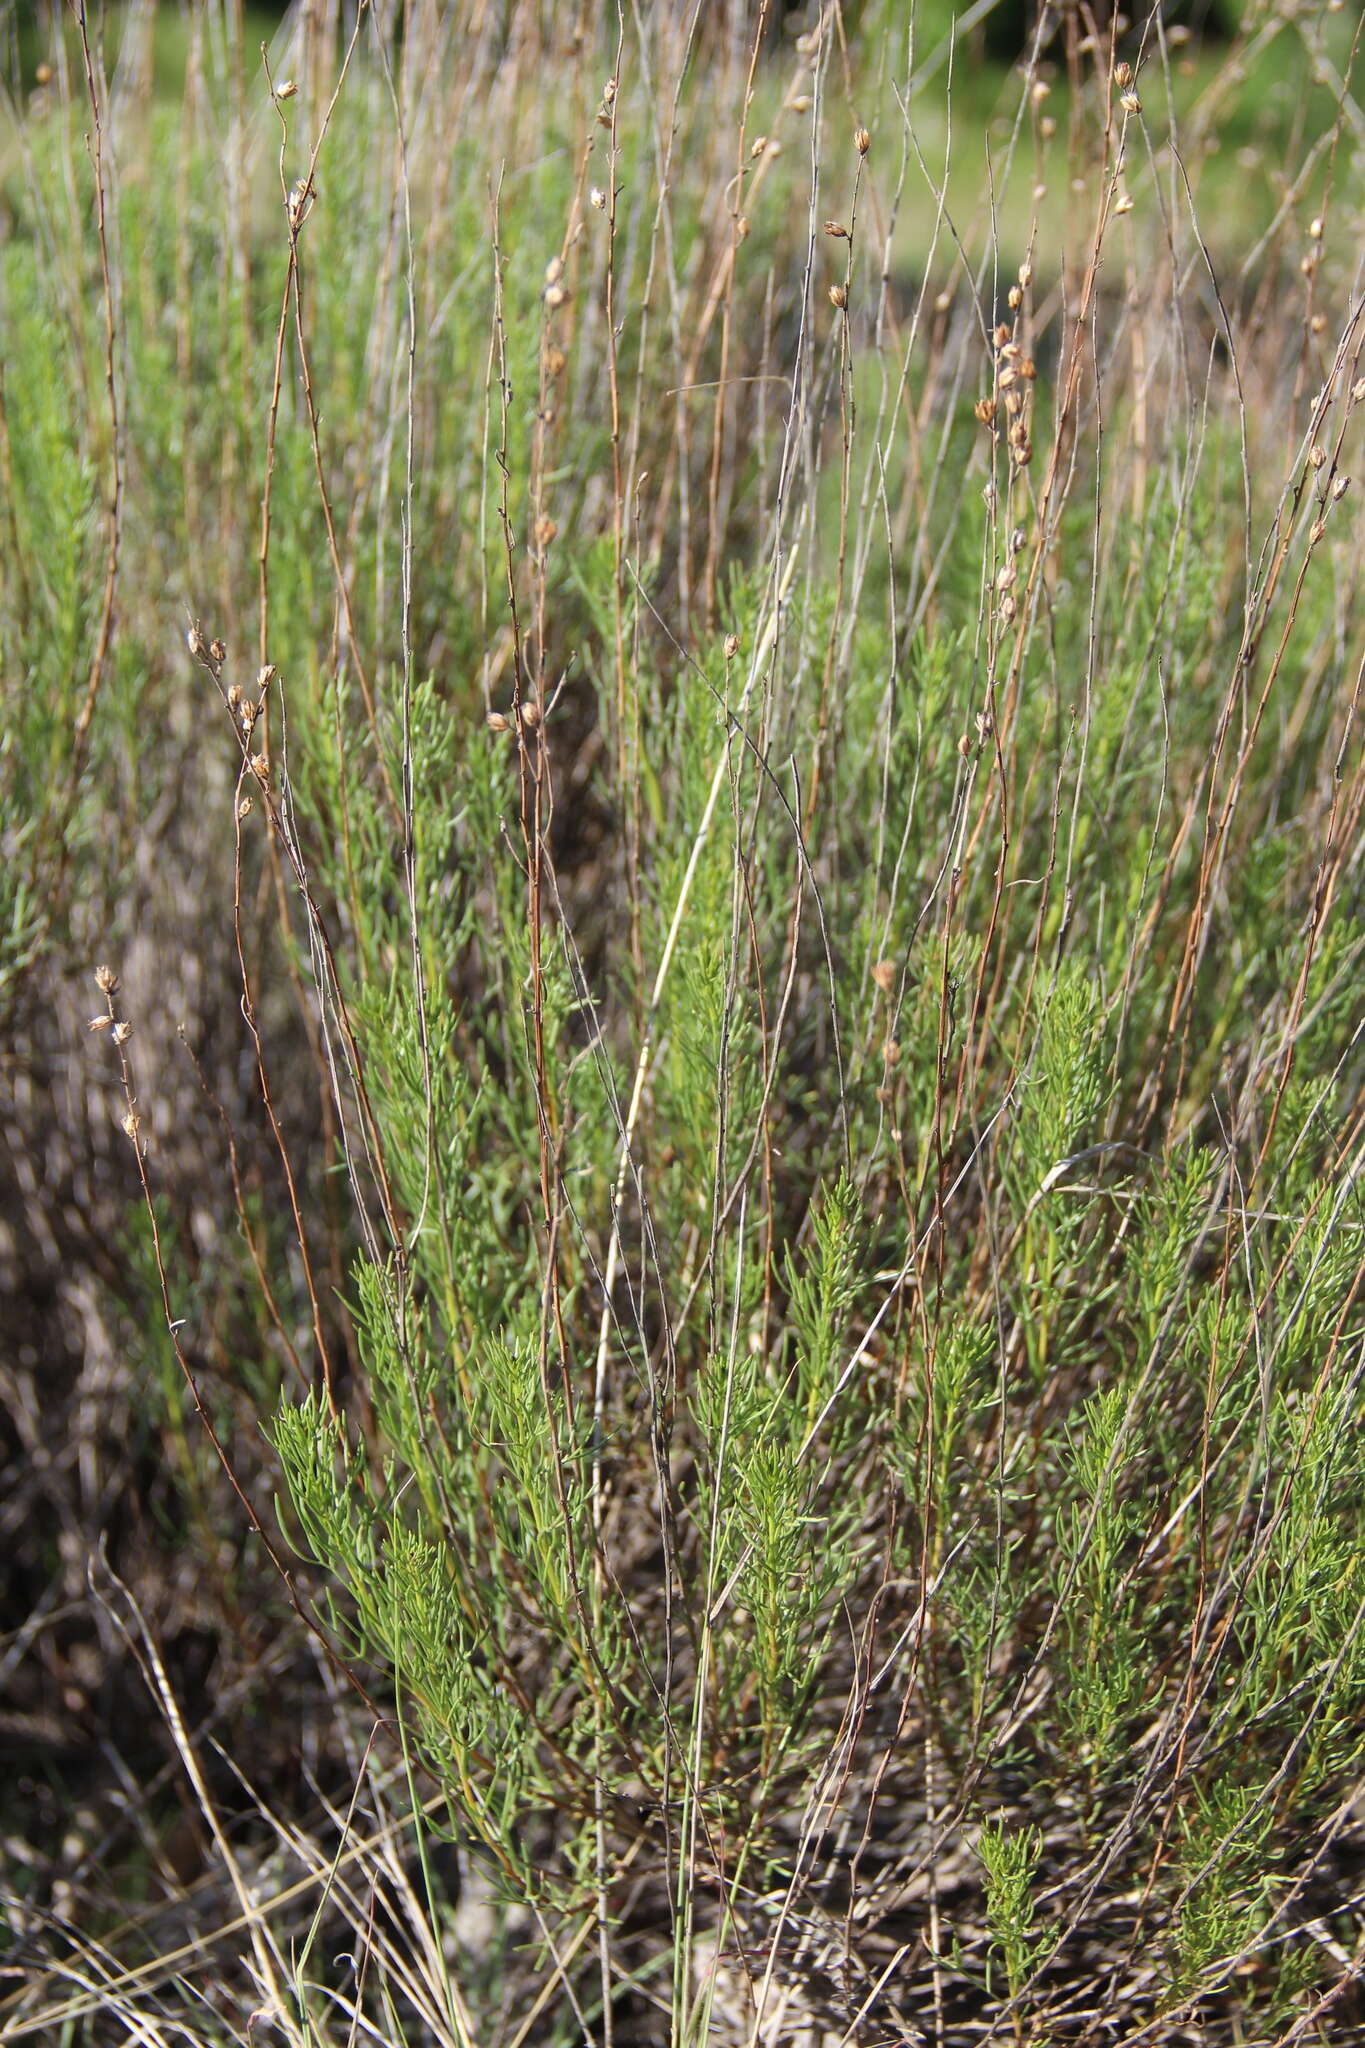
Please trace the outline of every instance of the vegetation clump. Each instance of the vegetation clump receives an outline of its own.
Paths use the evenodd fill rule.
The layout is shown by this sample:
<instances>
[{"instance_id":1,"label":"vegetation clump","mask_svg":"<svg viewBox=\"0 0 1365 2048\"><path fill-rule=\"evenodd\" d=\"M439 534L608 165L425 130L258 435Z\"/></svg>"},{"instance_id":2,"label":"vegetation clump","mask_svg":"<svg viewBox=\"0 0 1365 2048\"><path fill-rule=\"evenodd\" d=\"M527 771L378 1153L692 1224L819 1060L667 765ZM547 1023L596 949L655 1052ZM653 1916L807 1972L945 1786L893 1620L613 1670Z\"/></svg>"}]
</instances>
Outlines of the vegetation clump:
<instances>
[{"instance_id":1,"label":"vegetation clump","mask_svg":"<svg viewBox=\"0 0 1365 2048\"><path fill-rule=\"evenodd\" d=\"M1178 25L1063 9L1056 38L994 68L974 8L731 9L301 9L256 49L237 5L54 21L16 44L3 152L0 863L0 1452L6 1474L3 2040L470 2044L1291 2044L1345 2040L1360 2026L1365 1617L1361 593L1356 24L1343 13L1257 3L1216 50Z\"/></svg>"}]
</instances>

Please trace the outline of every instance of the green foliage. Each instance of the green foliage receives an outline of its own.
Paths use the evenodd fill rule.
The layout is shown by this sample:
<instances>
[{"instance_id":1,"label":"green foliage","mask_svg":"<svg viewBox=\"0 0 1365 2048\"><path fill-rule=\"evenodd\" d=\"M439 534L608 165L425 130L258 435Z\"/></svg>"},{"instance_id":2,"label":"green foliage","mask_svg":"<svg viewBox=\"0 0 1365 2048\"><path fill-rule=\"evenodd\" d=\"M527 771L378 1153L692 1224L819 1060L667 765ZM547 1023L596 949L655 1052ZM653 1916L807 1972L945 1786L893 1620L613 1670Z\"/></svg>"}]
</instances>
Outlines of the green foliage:
<instances>
[{"instance_id":1,"label":"green foliage","mask_svg":"<svg viewBox=\"0 0 1365 2048\"><path fill-rule=\"evenodd\" d=\"M1010 1998L1017 1998L1046 1939L1034 1930L1035 1905L1034 1888L1043 1845L1039 1832L1027 1827L1014 1831L1002 1823L984 1825L977 1836L976 1849L986 1872L986 1913L991 1936L1004 1967Z\"/></svg>"},{"instance_id":2,"label":"green foliage","mask_svg":"<svg viewBox=\"0 0 1365 2048\"><path fill-rule=\"evenodd\" d=\"M186 1035L221 1051L206 1097L232 1172L176 1160L187 1125L165 1059L139 1073L141 1017L100 1021L125 1172L115 1264L145 1310L153 1445L188 1508L186 1544L208 1556L223 1494L298 1601L337 1683L310 1729L322 1798L384 1763L423 1872L414 1954L328 1978L324 1913L336 1909L361 1953L409 1878L313 1854L306 1940L259 1885L250 1992L306 2044L1070 2035L1077 2014L1128 2001L1118 2023L1159 2047L1268 2039L1345 1984L1332 1870L1365 1757L1358 712L1342 674L1365 612L1334 484L1350 405L1330 378L1311 446L1301 411L1188 368L1208 269L1193 192L1165 229L1151 289L1114 295L1126 210L1109 73L1074 50L1069 138L1016 80L990 204L1047 177L1096 210L1076 238L1031 221L1027 263L957 217L916 311L896 267L920 117L851 144L858 99L911 106L895 9L850 16L839 66L810 47L794 92L702 13L691 45L660 7L565 54L534 10L412 10L381 44L370 15L322 124L315 80L273 103L202 27L202 98L126 133L102 250L75 109L31 140L22 233L0 263L8 324L0 419L0 1014L63 995L64 946L130 945L173 857L189 893L202 980L218 992ZM112 634L88 742L77 740L111 573ZM115 439L104 357L103 256L115 275ZM439 1906L439 1835L476 1902ZM181 817L177 762L205 765L203 814ZM1274 329L1288 362L1323 347L1313 327ZM1131 128L1122 175L1156 205ZM252 1597L231 1584L231 1629L245 1641ZM914 33L932 46L953 20L931 8Z\"/></svg>"}]
</instances>

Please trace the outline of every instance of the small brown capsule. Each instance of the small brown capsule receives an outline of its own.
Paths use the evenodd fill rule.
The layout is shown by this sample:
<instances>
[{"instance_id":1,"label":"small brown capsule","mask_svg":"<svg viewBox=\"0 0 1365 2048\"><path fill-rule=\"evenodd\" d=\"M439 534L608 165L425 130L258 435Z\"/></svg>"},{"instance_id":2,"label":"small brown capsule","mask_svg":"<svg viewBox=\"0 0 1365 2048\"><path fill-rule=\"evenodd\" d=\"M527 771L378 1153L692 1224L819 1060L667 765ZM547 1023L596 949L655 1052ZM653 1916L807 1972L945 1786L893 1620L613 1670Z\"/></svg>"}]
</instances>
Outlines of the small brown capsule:
<instances>
[{"instance_id":1,"label":"small brown capsule","mask_svg":"<svg viewBox=\"0 0 1365 2048\"><path fill-rule=\"evenodd\" d=\"M829 301L836 310L845 310L847 305L847 295L845 287L841 283L835 282L829 285L828 290Z\"/></svg>"},{"instance_id":2,"label":"small brown capsule","mask_svg":"<svg viewBox=\"0 0 1365 2048\"><path fill-rule=\"evenodd\" d=\"M860 157L864 157L868 154L871 144L870 132L866 127L860 125L854 132L854 145Z\"/></svg>"}]
</instances>

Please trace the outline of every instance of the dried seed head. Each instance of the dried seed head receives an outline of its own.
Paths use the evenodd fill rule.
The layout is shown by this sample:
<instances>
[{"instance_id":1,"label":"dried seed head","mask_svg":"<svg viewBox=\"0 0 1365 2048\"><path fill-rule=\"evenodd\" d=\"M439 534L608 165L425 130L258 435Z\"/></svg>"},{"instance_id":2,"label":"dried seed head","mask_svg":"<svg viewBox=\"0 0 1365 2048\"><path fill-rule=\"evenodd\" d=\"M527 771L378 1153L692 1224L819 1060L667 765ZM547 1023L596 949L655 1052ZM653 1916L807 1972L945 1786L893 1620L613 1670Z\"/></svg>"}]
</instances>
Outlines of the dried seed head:
<instances>
[{"instance_id":1,"label":"dried seed head","mask_svg":"<svg viewBox=\"0 0 1365 2048\"><path fill-rule=\"evenodd\" d=\"M1365 399L1365 377L1361 377L1353 384L1351 392L1351 399L1353 403L1358 403Z\"/></svg>"},{"instance_id":2,"label":"dried seed head","mask_svg":"<svg viewBox=\"0 0 1365 2048\"><path fill-rule=\"evenodd\" d=\"M1320 312L1313 315L1309 322L1310 330L1315 336L1319 336L1327 330L1327 316Z\"/></svg>"},{"instance_id":3,"label":"dried seed head","mask_svg":"<svg viewBox=\"0 0 1365 2048\"><path fill-rule=\"evenodd\" d=\"M739 652L739 637L736 633L732 632L726 636L724 643L724 653L727 661L733 661Z\"/></svg>"},{"instance_id":4,"label":"dried seed head","mask_svg":"<svg viewBox=\"0 0 1365 2048\"><path fill-rule=\"evenodd\" d=\"M226 658L227 648L221 638L214 638L209 645L209 653L212 660L215 664L221 666Z\"/></svg>"},{"instance_id":5,"label":"dried seed head","mask_svg":"<svg viewBox=\"0 0 1365 2048\"><path fill-rule=\"evenodd\" d=\"M1134 202L1130 194L1125 192L1118 197L1113 209L1116 216L1125 215L1133 210Z\"/></svg>"},{"instance_id":6,"label":"dried seed head","mask_svg":"<svg viewBox=\"0 0 1365 2048\"><path fill-rule=\"evenodd\" d=\"M843 284L835 282L828 285L828 295L831 305L837 310L841 311L847 308L847 293Z\"/></svg>"},{"instance_id":7,"label":"dried seed head","mask_svg":"<svg viewBox=\"0 0 1365 2048\"><path fill-rule=\"evenodd\" d=\"M193 621L188 629L186 637L188 648L194 658L202 663L208 661L208 646L204 639L201 624L197 621Z\"/></svg>"},{"instance_id":8,"label":"dried seed head","mask_svg":"<svg viewBox=\"0 0 1365 2048\"><path fill-rule=\"evenodd\" d=\"M893 1038L887 1038L883 1049L885 1062L888 1067L894 1067L899 1063L901 1056L901 1047L899 1042Z\"/></svg>"},{"instance_id":9,"label":"dried seed head","mask_svg":"<svg viewBox=\"0 0 1365 2048\"><path fill-rule=\"evenodd\" d=\"M952 295L950 291L945 289L937 294L934 303L934 311L941 315L948 313L951 309L952 303Z\"/></svg>"},{"instance_id":10,"label":"dried seed head","mask_svg":"<svg viewBox=\"0 0 1365 2048\"><path fill-rule=\"evenodd\" d=\"M556 346L550 346L545 349L544 362L547 376L553 379L558 377L564 370L567 359L564 351Z\"/></svg>"},{"instance_id":11,"label":"dried seed head","mask_svg":"<svg viewBox=\"0 0 1365 2048\"><path fill-rule=\"evenodd\" d=\"M798 114L803 114L809 111L813 103L810 95L803 93L795 96L788 103L789 110Z\"/></svg>"},{"instance_id":12,"label":"dried seed head","mask_svg":"<svg viewBox=\"0 0 1365 2048\"><path fill-rule=\"evenodd\" d=\"M1051 87L1045 80L1037 79L1032 85L1030 95L1032 102L1035 106L1041 105L1050 95Z\"/></svg>"},{"instance_id":13,"label":"dried seed head","mask_svg":"<svg viewBox=\"0 0 1365 2048\"><path fill-rule=\"evenodd\" d=\"M252 772L264 786L268 781L271 765L270 757L267 749L263 748L259 754L252 758L250 765Z\"/></svg>"},{"instance_id":14,"label":"dried seed head","mask_svg":"<svg viewBox=\"0 0 1365 2048\"><path fill-rule=\"evenodd\" d=\"M1127 62L1120 62L1115 69L1114 76L1115 82L1122 91L1131 85L1133 75L1131 67Z\"/></svg>"},{"instance_id":15,"label":"dried seed head","mask_svg":"<svg viewBox=\"0 0 1365 2048\"><path fill-rule=\"evenodd\" d=\"M543 295L544 305L551 311L557 310L565 304L568 298L568 291L561 285L556 283L548 286Z\"/></svg>"},{"instance_id":16,"label":"dried seed head","mask_svg":"<svg viewBox=\"0 0 1365 2048\"><path fill-rule=\"evenodd\" d=\"M563 275L564 267L563 258L557 255L550 260L545 269L544 282L547 287L552 287L559 282Z\"/></svg>"},{"instance_id":17,"label":"dried seed head","mask_svg":"<svg viewBox=\"0 0 1365 2048\"><path fill-rule=\"evenodd\" d=\"M120 1045L127 1043L133 1034L133 1026L127 1019L121 1019L113 1025L113 1042Z\"/></svg>"},{"instance_id":18,"label":"dried seed head","mask_svg":"<svg viewBox=\"0 0 1365 2048\"><path fill-rule=\"evenodd\" d=\"M116 993L120 985L118 975L108 965L100 965L95 971L95 978L97 985L106 996L111 996Z\"/></svg>"},{"instance_id":19,"label":"dried seed head","mask_svg":"<svg viewBox=\"0 0 1365 2048\"><path fill-rule=\"evenodd\" d=\"M533 531L536 548L542 552L547 549L556 537L558 530L556 522L547 515L542 514L536 519Z\"/></svg>"},{"instance_id":20,"label":"dried seed head","mask_svg":"<svg viewBox=\"0 0 1365 2048\"><path fill-rule=\"evenodd\" d=\"M110 1029L113 1025L115 1020L108 1013L102 1013L91 1018L88 1023L88 1029L92 1032L100 1032Z\"/></svg>"},{"instance_id":21,"label":"dried seed head","mask_svg":"<svg viewBox=\"0 0 1365 2048\"><path fill-rule=\"evenodd\" d=\"M527 729L534 731L540 727L542 720L541 706L534 698L526 700L521 707L520 714L522 722Z\"/></svg>"},{"instance_id":22,"label":"dried seed head","mask_svg":"<svg viewBox=\"0 0 1365 2048\"><path fill-rule=\"evenodd\" d=\"M1322 237L1325 223L1321 217L1315 217L1310 223L1307 231L1310 239L1314 241L1320 241Z\"/></svg>"},{"instance_id":23,"label":"dried seed head","mask_svg":"<svg viewBox=\"0 0 1365 2048\"><path fill-rule=\"evenodd\" d=\"M616 77L609 77L603 88L602 102L605 107L609 108L613 105L617 95L618 83Z\"/></svg>"},{"instance_id":24,"label":"dried seed head","mask_svg":"<svg viewBox=\"0 0 1365 2048\"><path fill-rule=\"evenodd\" d=\"M1022 291L1017 284L1010 287L1008 294L1008 303L1011 311L1017 311L1022 301Z\"/></svg>"},{"instance_id":25,"label":"dried seed head","mask_svg":"<svg viewBox=\"0 0 1365 2048\"><path fill-rule=\"evenodd\" d=\"M278 101L288 101L297 95L298 89L297 83L291 79L285 79L275 89L274 97Z\"/></svg>"},{"instance_id":26,"label":"dried seed head","mask_svg":"<svg viewBox=\"0 0 1365 2048\"><path fill-rule=\"evenodd\" d=\"M507 732L509 728L509 722L505 715L496 711L490 711L486 716L485 724L488 730L495 734L501 734Z\"/></svg>"},{"instance_id":27,"label":"dried seed head","mask_svg":"<svg viewBox=\"0 0 1365 2048\"><path fill-rule=\"evenodd\" d=\"M855 148L860 157L864 157L868 154L871 144L871 138L868 129L864 126L860 126L855 129L853 138Z\"/></svg>"},{"instance_id":28,"label":"dried seed head","mask_svg":"<svg viewBox=\"0 0 1365 2048\"><path fill-rule=\"evenodd\" d=\"M239 821L244 821L250 814L253 808L254 800L249 793L243 795L238 804L236 814Z\"/></svg>"},{"instance_id":29,"label":"dried seed head","mask_svg":"<svg viewBox=\"0 0 1365 2048\"><path fill-rule=\"evenodd\" d=\"M594 210L601 212L605 210L607 202L606 194L601 187L594 186L589 193L590 203Z\"/></svg>"},{"instance_id":30,"label":"dried seed head","mask_svg":"<svg viewBox=\"0 0 1365 2048\"><path fill-rule=\"evenodd\" d=\"M999 615L1002 621L1007 624L1013 621L1017 610L1016 600L1012 594L1007 592L1000 601L999 608Z\"/></svg>"},{"instance_id":31,"label":"dried seed head","mask_svg":"<svg viewBox=\"0 0 1365 2048\"><path fill-rule=\"evenodd\" d=\"M1311 276L1316 268L1317 252L1314 250L1304 255L1300 260L1300 271L1305 276Z\"/></svg>"},{"instance_id":32,"label":"dried seed head","mask_svg":"<svg viewBox=\"0 0 1365 2048\"><path fill-rule=\"evenodd\" d=\"M230 710L235 714L239 713L243 699L243 694L239 685L235 683L229 687L227 694L227 702Z\"/></svg>"},{"instance_id":33,"label":"dried seed head","mask_svg":"<svg viewBox=\"0 0 1365 2048\"><path fill-rule=\"evenodd\" d=\"M1322 540L1325 534L1325 526L1323 521L1319 518L1311 528L1309 537L1310 545L1315 545Z\"/></svg>"},{"instance_id":34,"label":"dried seed head","mask_svg":"<svg viewBox=\"0 0 1365 2048\"><path fill-rule=\"evenodd\" d=\"M975 416L980 423L989 426L993 424L996 416L997 406L994 398L988 397L977 401L974 407Z\"/></svg>"},{"instance_id":35,"label":"dried seed head","mask_svg":"<svg viewBox=\"0 0 1365 2048\"><path fill-rule=\"evenodd\" d=\"M1026 530L1021 526L1016 526L1013 530L1010 537L1010 547L1013 554L1018 555L1023 551L1027 544L1027 537Z\"/></svg>"},{"instance_id":36,"label":"dried seed head","mask_svg":"<svg viewBox=\"0 0 1365 2048\"><path fill-rule=\"evenodd\" d=\"M1139 96L1134 92L1130 90L1122 93L1120 101L1121 106L1128 115L1137 115L1142 111Z\"/></svg>"},{"instance_id":37,"label":"dried seed head","mask_svg":"<svg viewBox=\"0 0 1365 2048\"><path fill-rule=\"evenodd\" d=\"M1049 140L1053 138L1058 130L1055 118L1050 115L1045 115L1040 122L1040 132L1044 140ZM1038 188L1038 193L1041 197L1044 188Z\"/></svg>"},{"instance_id":38,"label":"dried seed head","mask_svg":"<svg viewBox=\"0 0 1365 2048\"><path fill-rule=\"evenodd\" d=\"M1026 260L1019 268L1018 277L1018 282L1021 288L1027 289L1032 279L1032 264Z\"/></svg>"},{"instance_id":39,"label":"dried seed head","mask_svg":"<svg viewBox=\"0 0 1365 2048\"><path fill-rule=\"evenodd\" d=\"M970 759L972 752L972 743L970 737L964 733L959 738L957 742L957 751L963 760Z\"/></svg>"},{"instance_id":40,"label":"dried seed head","mask_svg":"<svg viewBox=\"0 0 1365 2048\"><path fill-rule=\"evenodd\" d=\"M757 136L750 146L749 154L751 161L756 160L763 154L767 146L768 138L764 135Z\"/></svg>"},{"instance_id":41,"label":"dried seed head","mask_svg":"<svg viewBox=\"0 0 1365 2048\"><path fill-rule=\"evenodd\" d=\"M276 677L278 672L274 664L267 663L259 669L256 681L257 689L263 692Z\"/></svg>"},{"instance_id":42,"label":"dried seed head","mask_svg":"<svg viewBox=\"0 0 1365 2048\"><path fill-rule=\"evenodd\" d=\"M1346 493L1350 485L1350 478L1345 475L1339 475L1334 478L1331 488L1331 493L1334 500L1339 501Z\"/></svg>"},{"instance_id":43,"label":"dried seed head","mask_svg":"<svg viewBox=\"0 0 1365 2048\"><path fill-rule=\"evenodd\" d=\"M995 327L992 338L996 349L1003 351L1012 341L1012 330L1008 325L1002 322Z\"/></svg>"},{"instance_id":44,"label":"dried seed head","mask_svg":"<svg viewBox=\"0 0 1365 2048\"><path fill-rule=\"evenodd\" d=\"M876 963L872 970L872 978L877 988L884 993L890 993L896 982L896 963L888 958Z\"/></svg>"},{"instance_id":45,"label":"dried seed head","mask_svg":"<svg viewBox=\"0 0 1365 2048\"><path fill-rule=\"evenodd\" d=\"M827 236L838 239L846 239L848 235L848 229L844 224L836 220L827 220L824 224L824 231Z\"/></svg>"},{"instance_id":46,"label":"dried seed head","mask_svg":"<svg viewBox=\"0 0 1365 2048\"><path fill-rule=\"evenodd\" d=\"M1319 445L1315 444L1310 450L1309 460L1314 470L1319 470L1324 467L1328 459L1326 451Z\"/></svg>"},{"instance_id":47,"label":"dried seed head","mask_svg":"<svg viewBox=\"0 0 1365 2048\"><path fill-rule=\"evenodd\" d=\"M134 1144L138 1143L140 1128L140 1117L134 1112L130 1111L121 1119L121 1127L125 1133Z\"/></svg>"}]
</instances>

